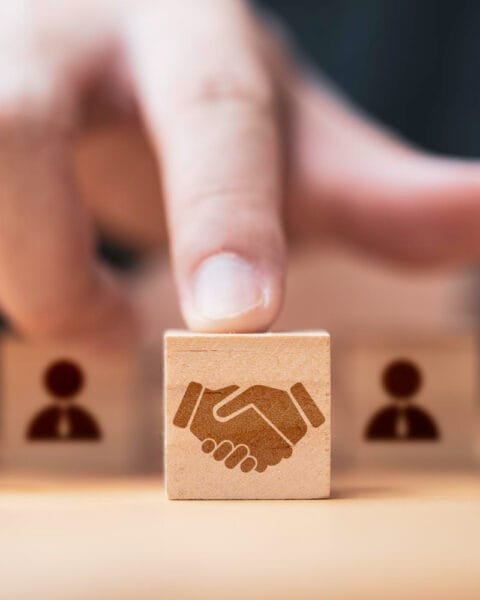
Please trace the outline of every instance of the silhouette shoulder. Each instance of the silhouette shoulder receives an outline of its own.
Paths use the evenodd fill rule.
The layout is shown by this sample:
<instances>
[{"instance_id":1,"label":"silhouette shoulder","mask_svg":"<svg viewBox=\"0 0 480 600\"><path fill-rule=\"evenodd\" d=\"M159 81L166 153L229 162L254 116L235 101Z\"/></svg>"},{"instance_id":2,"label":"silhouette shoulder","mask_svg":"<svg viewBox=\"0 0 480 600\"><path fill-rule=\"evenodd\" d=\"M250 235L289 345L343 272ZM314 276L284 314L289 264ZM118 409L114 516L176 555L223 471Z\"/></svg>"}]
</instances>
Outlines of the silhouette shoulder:
<instances>
[{"instance_id":1,"label":"silhouette shoulder","mask_svg":"<svg viewBox=\"0 0 480 600\"><path fill-rule=\"evenodd\" d=\"M34 418L30 425L26 436L30 439L43 439L45 438L50 439L55 437L57 424L59 416L59 409L56 407L50 407L43 410Z\"/></svg>"},{"instance_id":2,"label":"silhouette shoulder","mask_svg":"<svg viewBox=\"0 0 480 600\"><path fill-rule=\"evenodd\" d=\"M397 415L397 409L391 406L378 410L375 414L368 425L365 435L367 439L390 439L395 436L395 427Z\"/></svg>"},{"instance_id":3,"label":"silhouette shoulder","mask_svg":"<svg viewBox=\"0 0 480 600\"><path fill-rule=\"evenodd\" d=\"M407 410L407 416L410 425L411 437L418 439L439 439L439 431L432 417L423 409L417 406L410 406Z\"/></svg>"},{"instance_id":4,"label":"silhouette shoulder","mask_svg":"<svg viewBox=\"0 0 480 600\"><path fill-rule=\"evenodd\" d=\"M85 409L78 407L72 407L68 410L72 428L72 438L91 439L100 439L101 435L101 432L99 427L92 415Z\"/></svg>"}]
</instances>

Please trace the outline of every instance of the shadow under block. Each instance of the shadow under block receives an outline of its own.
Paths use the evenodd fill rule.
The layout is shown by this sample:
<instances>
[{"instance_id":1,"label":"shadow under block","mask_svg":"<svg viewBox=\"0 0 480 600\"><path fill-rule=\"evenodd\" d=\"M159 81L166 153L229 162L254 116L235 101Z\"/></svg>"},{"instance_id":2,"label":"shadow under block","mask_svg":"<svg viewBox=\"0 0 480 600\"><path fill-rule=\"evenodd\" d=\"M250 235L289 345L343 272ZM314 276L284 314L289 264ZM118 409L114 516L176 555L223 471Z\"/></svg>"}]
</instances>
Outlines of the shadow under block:
<instances>
[{"instance_id":1,"label":"shadow under block","mask_svg":"<svg viewBox=\"0 0 480 600\"><path fill-rule=\"evenodd\" d=\"M173 331L165 333L165 467L167 494L170 499L259 499L328 498L330 491L330 336L324 332L245 334L200 334Z\"/></svg>"},{"instance_id":2,"label":"shadow under block","mask_svg":"<svg viewBox=\"0 0 480 600\"><path fill-rule=\"evenodd\" d=\"M385 336L381 339L358 338L342 368L348 375L348 393L352 415L352 452L357 462L381 465L413 467L430 465L440 467L457 464L468 464L474 461L475 431L478 418L478 358L476 338L472 335L431 335L427 337L403 336Z\"/></svg>"},{"instance_id":3,"label":"shadow under block","mask_svg":"<svg viewBox=\"0 0 480 600\"><path fill-rule=\"evenodd\" d=\"M2 342L2 441L1 464L7 468L74 474L78 472L121 473L136 470L141 462L144 424L142 420L142 404L137 395L137 359L134 353L109 353L93 354L77 347L39 344L10 338Z\"/></svg>"}]
</instances>

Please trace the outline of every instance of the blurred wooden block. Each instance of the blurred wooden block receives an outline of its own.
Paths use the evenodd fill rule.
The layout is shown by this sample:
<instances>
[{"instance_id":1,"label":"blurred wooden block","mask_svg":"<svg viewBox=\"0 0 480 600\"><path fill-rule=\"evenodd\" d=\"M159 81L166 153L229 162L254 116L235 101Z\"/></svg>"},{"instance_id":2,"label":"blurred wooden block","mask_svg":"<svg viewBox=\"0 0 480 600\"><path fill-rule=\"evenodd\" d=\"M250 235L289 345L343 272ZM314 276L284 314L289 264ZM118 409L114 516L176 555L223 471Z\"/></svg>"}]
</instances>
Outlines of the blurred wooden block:
<instances>
[{"instance_id":1,"label":"blurred wooden block","mask_svg":"<svg viewBox=\"0 0 480 600\"><path fill-rule=\"evenodd\" d=\"M67 346L45 345L8 338L2 344L2 442L1 463L7 468L43 471L61 471L66 473L87 472L128 472L137 469L142 455L142 405L137 396L137 362L133 353L93 354L85 349Z\"/></svg>"},{"instance_id":2,"label":"blurred wooden block","mask_svg":"<svg viewBox=\"0 0 480 600\"><path fill-rule=\"evenodd\" d=\"M167 332L165 336L166 460L166 477L167 493L170 499L252 499L322 498L330 495L330 338L326 332L263 334L195 334L184 332Z\"/></svg>"},{"instance_id":3,"label":"blurred wooden block","mask_svg":"<svg viewBox=\"0 0 480 600\"><path fill-rule=\"evenodd\" d=\"M374 463L385 466L400 466L413 467L425 465L436 465L444 467L460 463L467 464L473 461L474 453L478 395L478 358L476 341L473 335L386 337L371 339L365 336L352 348L343 369L348 375L348 393L353 412L352 453L358 462Z\"/></svg>"}]
</instances>

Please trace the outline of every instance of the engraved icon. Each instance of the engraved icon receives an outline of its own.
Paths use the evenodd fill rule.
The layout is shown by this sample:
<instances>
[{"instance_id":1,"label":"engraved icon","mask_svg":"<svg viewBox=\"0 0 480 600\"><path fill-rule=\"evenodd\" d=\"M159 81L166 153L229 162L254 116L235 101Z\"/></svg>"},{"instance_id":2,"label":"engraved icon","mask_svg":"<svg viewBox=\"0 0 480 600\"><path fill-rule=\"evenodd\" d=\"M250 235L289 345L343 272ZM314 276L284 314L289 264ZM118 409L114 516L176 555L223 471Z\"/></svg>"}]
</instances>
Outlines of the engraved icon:
<instances>
[{"instance_id":1,"label":"engraved icon","mask_svg":"<svg viewBox=\"0 0 480 600\"><path fill-rule=\"evenodd\" d=\"M85 409L73 403L73 398L80 393L84 384L84 374L79 365L69 360L58 360L50 365L44 373L44 384L49 394L55 398L55 404L42 409L33 419L27 430L26 437L31 441L95 441L101 439L101 431L93 416Z\"/></svg>"},{"instance_id":2,"label":"engraved icon","mask_svg":"<svg viewBox=\"0 0 480 600\"><path fill-rule=\"evenodd\" d=\"M434 420L424 409L414 405L410 399L420 390L422 379L420 369L412 362L405 360L396 360L388 365L383 373L383 385L387 393L391 396L395 403L379 410L372 418L367 427L365 434L366 439L370 441L436 441L440 436L439 432Z\"/></svg>"},{"instance_id":3,"label":"engraved icon","mask_svg":"<svg viewBox=\"0 0 480 600\"><path fill-rule=\"evenodd\" d=\"M294 447L307 433L309 422L314 428L324 424L325 418L302 383L297 383L290 388L290 392L263 385L254 385L242 391L235 385L215 390L205 388L201 383L191 382L188 386L174 418L173 424L181 428L188 428L202 442L201 449L208 454L212 454L215 460L224 462L225 466L230 469L240 465L241 471L246 473L255 470L261 472L291 456Z\"/></svg>"}]
</instances>

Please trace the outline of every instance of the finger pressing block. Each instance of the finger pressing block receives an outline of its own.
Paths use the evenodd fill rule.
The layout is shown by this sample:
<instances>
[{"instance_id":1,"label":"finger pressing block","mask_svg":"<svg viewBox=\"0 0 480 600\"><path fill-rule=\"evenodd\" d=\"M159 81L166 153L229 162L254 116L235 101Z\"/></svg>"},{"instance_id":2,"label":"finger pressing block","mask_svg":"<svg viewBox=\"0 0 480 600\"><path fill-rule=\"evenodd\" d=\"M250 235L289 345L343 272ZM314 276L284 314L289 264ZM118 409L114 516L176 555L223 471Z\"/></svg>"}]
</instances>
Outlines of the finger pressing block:
<instances>
[{"instance_id":1,"label":"finger pressing block","mask_svg":"<svg viewBox=\"0 0 480 600\"><path fill-rule=\"evenodd\" d=\"M172 499L261 499L326 498L330 492L330 338L326 332L247 334L199 334L177 331L165 333L165 467L167 494Z\"/></svg>"}]
</instances>

